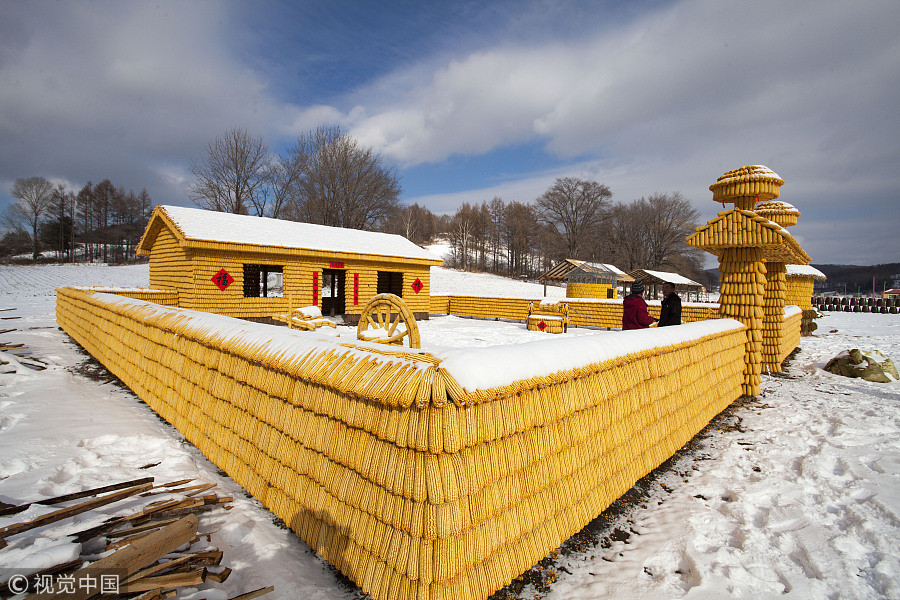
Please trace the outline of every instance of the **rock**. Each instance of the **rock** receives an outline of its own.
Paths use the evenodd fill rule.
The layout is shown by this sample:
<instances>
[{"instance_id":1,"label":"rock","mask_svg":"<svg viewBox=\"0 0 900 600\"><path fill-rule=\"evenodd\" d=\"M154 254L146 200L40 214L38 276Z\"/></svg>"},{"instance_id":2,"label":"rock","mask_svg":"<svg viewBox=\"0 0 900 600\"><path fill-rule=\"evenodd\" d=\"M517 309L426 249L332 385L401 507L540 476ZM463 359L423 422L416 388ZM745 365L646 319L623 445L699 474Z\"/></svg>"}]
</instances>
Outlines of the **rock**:
<instances>
[{"instance_id":1,"label":"rock","mask_svg":"<svg viewBox=\"0 0 900 600\"><path fill-rule=\"evenodd\" d=\"M869 351L862 351L858 349L853 349L841 353L830 360L824 369L836 374L853 378L862 378L868 381L887 383L891 383L890 375L896 380L900 380L900 375L892 361L879 351L875 350Z\"/></svg>"}]
</instances>

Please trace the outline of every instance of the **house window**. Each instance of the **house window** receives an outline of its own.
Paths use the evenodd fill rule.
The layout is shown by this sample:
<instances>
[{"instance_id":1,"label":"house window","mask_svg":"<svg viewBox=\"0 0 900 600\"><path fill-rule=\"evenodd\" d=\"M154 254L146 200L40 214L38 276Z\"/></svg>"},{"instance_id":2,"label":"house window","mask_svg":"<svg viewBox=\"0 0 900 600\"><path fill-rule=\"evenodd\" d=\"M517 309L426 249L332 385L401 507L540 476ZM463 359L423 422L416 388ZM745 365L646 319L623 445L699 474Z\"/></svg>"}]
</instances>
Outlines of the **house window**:
<instances>
[{"instance_id":1,"label":"house window","mask_svg":"<svg viewBox=\"0 0 900 600\"><path fill-rule=\"evenodd\" d=\"M283 297L283 267L274 265L243 264L244 282L244 297Z\"/></svg>"},{"instance_id":2,"label":"house window","mask_svg":"<svg viewBox=\"0 0 900 600\"><path fill-rule=\"evenodd\" d=\"M390 293L402 297L403 293L403 272L398 272L378 271L377 290L377 294L386 293Z\"/></svg>"}]
</instances>

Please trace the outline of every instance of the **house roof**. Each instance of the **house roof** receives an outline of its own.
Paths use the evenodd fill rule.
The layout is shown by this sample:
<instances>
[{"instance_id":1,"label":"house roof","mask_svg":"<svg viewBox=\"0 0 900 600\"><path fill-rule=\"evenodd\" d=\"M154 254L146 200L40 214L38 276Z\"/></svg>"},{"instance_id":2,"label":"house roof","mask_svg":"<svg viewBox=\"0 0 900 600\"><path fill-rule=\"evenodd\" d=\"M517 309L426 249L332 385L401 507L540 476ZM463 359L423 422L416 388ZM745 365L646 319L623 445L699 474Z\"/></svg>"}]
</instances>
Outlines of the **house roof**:
<instances>
[{"instance_id":1,"label":"house roof","mask_svg":"<svg viewBox=\"0 0 900 600\"><path fill-rule=\"evenodd\" d=\"M676 273L656 271L654 270L638 269L628 273L637 280L643 281L644 283L659 284L668 282L678 286L682 286L702 288L702 284L689 279Z\"/></svg>"},{"instance_id":2,"label":"house roof","mask_svg":"<svg viewBox=\"0 0 900 600\"><path fill-rule=\"evenodd\" d=\"M786 277L811 277L817 280L826 280L827 278L824 273L809 265L802 265L788 264L786 267Z\"/></svg>"},{"instance_id":3,"label":"house roof","mask_svg":"<svg viewBox=\"0 0 900 600\"><path fill-rule=\"evenodd\" d=\"M736 209L718 213L717 217L707 222L686 239L688 244L706 251L720 257L729 249L744 247L756 247L762 250L762 259L767 262L779 262L791 264L808 264L811 259L788 231L778 224L751 211Z\"/></svg>"},{"instance_id":4,"label":"house roof","mask_svg":"<svg viewBox=\"0 0 900 600\"><path fill-rule=\"evenodd\" d=\"M262 252L306 251L342 255L347 254L405 259L437 265L443 264L440 258L399 235L332 227L322 225L227 213L175 206L160 205L155 208L138 247L138 254L148 255L161 226L168 226L183 247L222 249L223 244L233 246L235 250Z\"/></svg>"},{"instance_id":5,"label":"house roof","mask_svg":"<svg viewBox=\"0 0 900 600\"><path fill-rule=\"evenodd\" d=\"M565 259L540 276L539 279L556 280L560 281L566 280L570 272L577 268L587 265L598 271L612 271L620 282L629 282L634 280L630 276L613 265L604 263L594 263L573 259Z\"/></svg>"}]
</instances>

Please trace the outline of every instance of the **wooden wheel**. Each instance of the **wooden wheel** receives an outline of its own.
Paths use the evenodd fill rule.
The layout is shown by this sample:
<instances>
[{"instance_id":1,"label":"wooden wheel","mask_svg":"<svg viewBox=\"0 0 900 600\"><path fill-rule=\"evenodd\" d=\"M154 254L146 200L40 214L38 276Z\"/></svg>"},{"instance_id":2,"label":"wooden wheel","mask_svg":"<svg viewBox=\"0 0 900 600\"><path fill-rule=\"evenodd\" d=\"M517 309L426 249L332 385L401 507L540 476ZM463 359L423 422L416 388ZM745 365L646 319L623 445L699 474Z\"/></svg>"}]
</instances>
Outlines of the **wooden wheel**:
<instances>
[{"instance_id":1,"label":"wooden wheel","mask_svg":"<svg viewBox=\"0 0 900 600\"><path fill-rule=\"evenodd\" d=\"M401 298L395 295L386 293L373 296L366 305L358 323L357 334L357 340L396 345L403 345L406 338L410 348L420 348L420 335L415 319Z\"/></svg>"}]
</instances>

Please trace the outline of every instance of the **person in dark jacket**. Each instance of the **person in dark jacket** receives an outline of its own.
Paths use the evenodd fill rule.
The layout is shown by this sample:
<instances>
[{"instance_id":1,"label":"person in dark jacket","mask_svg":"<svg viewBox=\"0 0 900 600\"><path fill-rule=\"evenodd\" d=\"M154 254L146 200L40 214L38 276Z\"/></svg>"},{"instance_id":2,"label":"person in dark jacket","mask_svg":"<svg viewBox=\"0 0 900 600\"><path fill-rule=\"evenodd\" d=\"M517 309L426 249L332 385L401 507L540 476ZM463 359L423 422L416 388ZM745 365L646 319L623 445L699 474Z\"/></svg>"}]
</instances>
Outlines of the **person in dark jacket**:
<instances>
[{"instance_id":1,"label":"person in dark jacket","mask_svg":"<svg viewBox=\"0 0 900 600\"><path fill-rule=\"evenodd\" d=\"M626 330L647 328L656 321L648 313L646 302L643 300L642 295L644 291L644 284L639 281L634 281L631 286L631 293L624 298L623 305L622 329Z\"/></svg>"},{"instance_id":2,"label":"person in dark jacket","mask_svg":"<svg viewBox=\"0 0 900 600\"><path fill-rule=\"evenodd\" d=\"M681 302L680 298L675 292L675 287L673 283L667 282L662 287L664 298L661 304L661 309L660 318L658 324L659 327L681 324Z\"/></svg>"}]
</instances>

